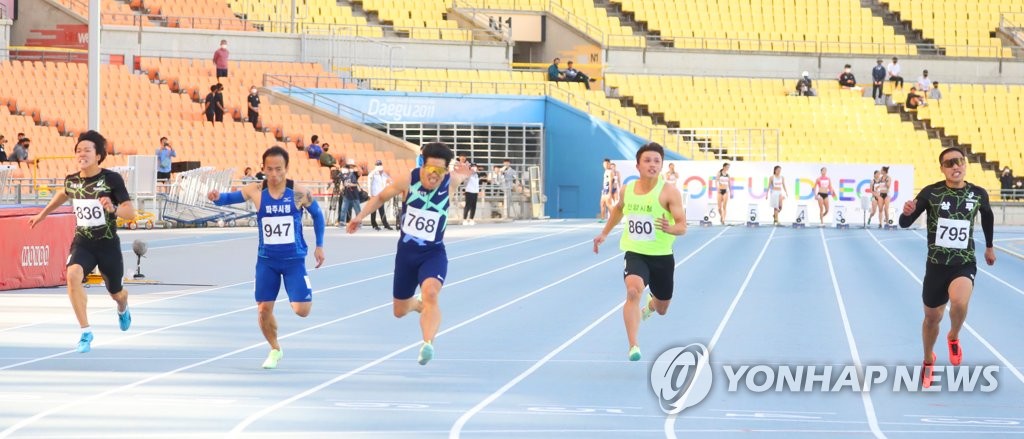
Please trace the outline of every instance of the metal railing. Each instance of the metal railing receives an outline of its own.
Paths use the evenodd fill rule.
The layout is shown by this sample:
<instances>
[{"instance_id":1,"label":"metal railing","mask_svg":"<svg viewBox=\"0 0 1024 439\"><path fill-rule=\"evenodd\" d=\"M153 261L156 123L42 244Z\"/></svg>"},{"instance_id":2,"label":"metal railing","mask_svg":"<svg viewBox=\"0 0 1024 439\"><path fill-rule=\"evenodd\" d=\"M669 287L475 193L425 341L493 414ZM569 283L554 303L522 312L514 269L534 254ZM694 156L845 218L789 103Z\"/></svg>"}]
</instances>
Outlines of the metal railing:
<instances>
[{"instance_id":1,"label":"metal railing","mask_svg":"<svg viewBox=\"0 0 1024 439\"><path fill-rule=\"evenodd\" d=\"M727 51L782 52L812 54L816 55L831 54L897 55L908 56L927 55L984 58L1012 58L1012 51L1021 49L1021 46L983 46L894 43L813 41L797 40L777 40L676 36L647 36L646 48L716 50Z\"/></svg>"},{"instance_id":2,"label":"metal railing","mask_svg":"<svg viewBox=\"0 0 1024 439\"><path fill-rule=\"evenodd\" d=\"M546 82L538 83L414 79L364 77L341 80L346 84L352 84L361 89L435 93L500 94L539 96L549 96L564 102L589 114L616 125L636 135L658 143L669 149L691 157L701 156L705 153L721 154L727 157L779 157L779 131L772 129L745 129L733 128L711 129L696 128L687 130L655 126L637 121L637 116L622 114L621 109L611 108L590 100L580 93L560 87L560 83Z\"/></svg>"},{"instance_id":3,"label":"metal railing","mask_svg":"<svg viewBox=\"0 0 1024 439\"><path fill-rule=\"evenodd\" d=\"M1024 44L1024 13L1014 12L1002 12L1000 15L1000 20L999 29L1019 45Z\"/></svg>"},{"instance_id":4,"label":"metal railing","mask_svg":"<svg viewBox=\"0 0 1024 439\"><path fill-rule=\"evenodd\" d=\"M335 114L376 128L383 127L387 125L385 121L344 104L334 99L326 97L314 90L296 85L293 80L300 78L312 79L314 84L320 84L320 78L329 79L334 84L339 78L331 76L327 77L288 75L277 75L265 74L263 80L263 87L274 88L279 92L290 96L301 95L308 96L313 106L330 110Z\"/></svg>"}]
</instances>

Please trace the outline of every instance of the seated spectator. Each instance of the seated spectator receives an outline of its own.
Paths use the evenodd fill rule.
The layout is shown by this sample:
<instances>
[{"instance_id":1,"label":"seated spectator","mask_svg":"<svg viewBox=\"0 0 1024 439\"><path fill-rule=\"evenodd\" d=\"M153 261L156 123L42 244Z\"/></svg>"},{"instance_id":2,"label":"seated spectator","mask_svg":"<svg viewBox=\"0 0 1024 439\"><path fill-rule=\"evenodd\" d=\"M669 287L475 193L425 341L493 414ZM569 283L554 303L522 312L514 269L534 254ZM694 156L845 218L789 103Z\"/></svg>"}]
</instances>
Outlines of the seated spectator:
<instances>
[{"instance_id":1,"label":"seated spectator","mask_svg":"<svg viewBox=\"0 0 1024 439\"><path fill-rule=\"evenodd\" d=\"M323 153L319 157L319 161L321 166L330 168L336 165L336 159L329 152L329 144L325 143L323 146Z\"/></svg>"},{"instance_id":2,"label":"seated spectator","mask_svg":"<svg viewBox=\"0 0 1024 439\"><path fill-rule=\"evenodd\" d=\"M932 82L928 77L928 70L923 70L922 76L917 80L916 88L922 93L927 93L930 91Z\"/></svg>"},{"instance_id":3,"label":"seated spectator","mask_svg":"<svg viewBox=\"0 0 1024 439\"><path fill-rule=\"evenodd\" d=\"M912 87L907 95L905 103L906 108L912 110L919 108L921 106L925 106L927 105L922 97L917 94L917 87Z\"/></svg>"},{"instance_id":4,"label":"seated spectator","mask_svg":"<svg viewBox=\"0 0 1024 439\"><path fill-rule=\"evenodd\" d=\"M316 135L312 135L310 144L306 146L306 150L309 158L312 159L319 159L323 151L323 150L319 143L319 137Z\"/></svg>"},{"instance_id":5,"label":"seated spectator","mask_svg":"<svg viewBox=\"0 0 1024 439\"><path fill-rule=\"evenodd\" d=\"M813 84L808 72L804 71L801 76L797 83L796 90L799 95L806 96L815 96L815 93L813 89Z\"/></svg>"},{"instance_id":6,"label":"seated spectator","mask_svg":"<svg viewBox=\"0 0 1024 439\"><path fill-rule=\"evenodd\" d=\"M244 171L244 174L241 180L243 184L248 184L257 181L257 177L253 176L252 169L251 167L246 167Z\"/></svg>"},{"instance_id":7,"label":"seated spectator","mask_svg":"<svg viewBox=\"0 0 1024 439\"><path fill-rule=\"evenodd\" d=\"M552 63L548 68L548 81L561 81L565 79L564 75L559 69L558 65L560 62L560 58L555 58Z\"/></svg>"},{"instance_id":8,"label":"seated spectator","mask_svg":"<svg viewBox=\"0 0 1024 439\"><path fill-rule=\"evenodd\" d=\"M847 63L844 67L844 71L840 74L838 80L841 87L847 88L851 88L856 87L856 80L854 75L851 71L851 65Z\"/></svg>"},{"instance_id":9,"label":"seated spectator","mask_svg":"<svg viewBox=\"0 0 1024 439\"><path fill-rule=\"evenodd\" d=\"M18 162L20 168L21 162L25 162L27 164L31 164L31 160L29 160L29 156L28 149L30 146L30 139L24 136L14 148L11 155L8 159L9 161Z\"/></svg>"},{"instance_id":10,"label":"seated spectator","mask_svg":"<svg viewBox=\"0 0 1024 439\"><path fill-rule=\"evenodd\" d=\"M942 100L942 94L939 88L939 82L935 80L932 84L932 88L929 94L929 99L938 100Z\"/></svg>"},{"instance_id":11,"label":"seated spectator","mask_svg":"<svg viewBox=\"0 0 1024 439\"><path fill-rule=\"evenodd\" d=\"M589 91L590 87L589 82L594 82L595 80L590 78L585 74L574 68L574 64L573 61L568 61L567 68L564 72L565 80L568 82L583 82L585 86Z\"/></svg>"},{"instance_id":12,"label":"seated spectator","mask_svg":"<svg viewBox=\"0 0 1024 439\"><path fill-rule=\"evenodd\" d=\"M1014 177L1012 170L1007 166L1005 166L1001 173L999 178L1000 182L1001 190L1001 197L1007 200L1012 199L1013 195Z\"/></svg>"},{"instance_id":13,"label":"seated spectator","mask_svg":"<svg viewBox=\"0 0 1024 439\"><path fill-rule=\"evenodd\" d=\"M2 135L0 135L0 162L6 162L7 160L7 154L5 148L5 146L7 142L6 138Z\"/></svg>"}]
</instances>

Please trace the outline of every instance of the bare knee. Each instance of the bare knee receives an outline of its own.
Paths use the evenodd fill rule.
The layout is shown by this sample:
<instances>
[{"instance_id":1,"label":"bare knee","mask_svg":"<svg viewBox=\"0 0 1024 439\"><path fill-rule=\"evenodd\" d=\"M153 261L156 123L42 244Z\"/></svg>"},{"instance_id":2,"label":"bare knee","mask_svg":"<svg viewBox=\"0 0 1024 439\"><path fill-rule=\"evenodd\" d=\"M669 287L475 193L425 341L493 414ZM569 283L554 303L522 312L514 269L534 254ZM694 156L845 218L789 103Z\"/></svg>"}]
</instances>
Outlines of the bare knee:
<instances>
[{"instance_id":1,"label":"bare knee","mask_svg":"<svg viewBox=\"0 0 1024 439\"><path fill-rule=\"evenodd\" d=\"M83 268L79 265L75 264L67 267L66 275L68 287L80 286L82 284L84 277L84 273Z\"/></svg>"},{"instance_id":2,"label":"bare knee","mask_svg":"<svg viewBox=\"0 0 1024 439\"><path fill-rule=\"evenodd\" d=\"M310 314L311 310L311 304L308 302L297 305L293 304L293 311L297 316L305 318Z\"/></svg>"},{"instance_id":3,"label":"bare knee","mask_svg":"<svg viewBox=\"0 0 1024 439\"><path fill-rule=\"evenodd\" d=\"M924 325L932 327L938 327L941 322L942 318L942 313L926 313L924 319Z\"/></svg>"}]
</instances>

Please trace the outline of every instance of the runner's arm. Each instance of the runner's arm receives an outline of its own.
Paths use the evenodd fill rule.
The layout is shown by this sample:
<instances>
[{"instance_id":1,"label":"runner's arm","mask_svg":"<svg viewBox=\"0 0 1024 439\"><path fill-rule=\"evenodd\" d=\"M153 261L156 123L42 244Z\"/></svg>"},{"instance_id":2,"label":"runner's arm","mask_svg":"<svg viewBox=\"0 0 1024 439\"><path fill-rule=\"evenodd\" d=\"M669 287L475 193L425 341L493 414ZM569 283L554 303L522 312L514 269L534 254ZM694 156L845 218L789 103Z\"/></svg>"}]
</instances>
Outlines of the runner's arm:
<instances>
[{"instance_id":1,"label":"runner's arm","mask_svg":"<svg viewBox=\"0 0 1024 439\"><path fill-rule=\"evenodd\" d=\"M914 203L914 210L909 215L905 213L901 214L899 218L899 224L901 228L907 228L911 226L927 208L927 203L926 198L924 195L926 189L921 191L915 199L907 202L908 204L912 202ZM904 209L906 210L906 204Z\"/></svg>"},{"instance_id":2,"label":"runner's arm","mask_svg":"<svg viewBox=\"0 0 1024 439\"><path fill-rule=\"evenodd\" d=\"M989 196L987 191L982 193L980 209L979 207L982 227L984 233L987 249L993 248L994 242L994 215L989 200Z\"/></svg>"},{"instance_id":3,"label":"runner's arm","mask_svg":"<svg viewBox=\"0 0 1024 439\"><path fill-rule=\"evenodd\" d=\"M395 179L393 183L388 185L378 194L369 198L365 203L360 212L350 222L360 223L369 212L375 212L388 200L408 190L410 186L410 175L404 174Z\"/></svg>"}]
</instances>

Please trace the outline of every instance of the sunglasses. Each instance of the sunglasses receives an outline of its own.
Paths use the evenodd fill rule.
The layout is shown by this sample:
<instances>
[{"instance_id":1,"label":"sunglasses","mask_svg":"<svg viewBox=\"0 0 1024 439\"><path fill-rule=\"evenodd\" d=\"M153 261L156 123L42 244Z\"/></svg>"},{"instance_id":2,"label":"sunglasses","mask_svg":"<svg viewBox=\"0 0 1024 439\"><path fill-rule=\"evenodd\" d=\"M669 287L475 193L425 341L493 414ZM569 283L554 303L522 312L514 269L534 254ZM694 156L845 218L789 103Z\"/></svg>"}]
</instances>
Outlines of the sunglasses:
<instances>
[{"instance_id":1,"label":"sunglasses","mask_svg":"<svg viewBox=\"0 0 1024 439\"><path fill-rule=\"evenodd\" d=\"M438 176L442 176L446 174L447 170L446 168L430 165L424 165L423 168L426 173L430 174L434 174Z\"/></svg>"},{"instance_id":2,"label":"sunglasses","mask_svg":"<svg viewBox=\"0 0 1024 439\"><path fill-rule=\"evenodd\" d=\"M966 157L958 157L956 158L949 159L942 161L942 166L945 168L952 168L956 166L962 166L966 164Z\"/></svg>"}]
</instances>

